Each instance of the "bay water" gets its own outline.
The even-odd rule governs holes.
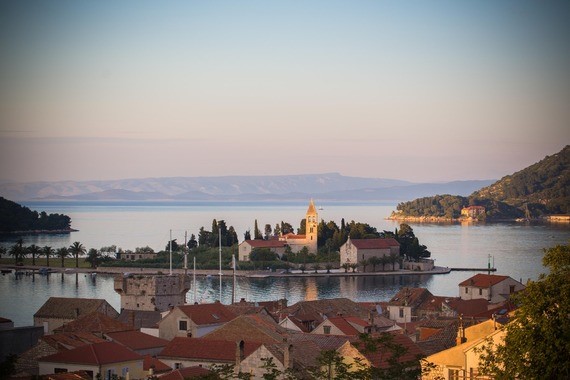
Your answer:
[[[48,235],[4,236],[0,239],[0,245],[10,247],[20,237],[26,244],[47,245],[58,248],[80,241],[87,249],[113,245],[126,249],[148,246],[156,250],[165,249],[170,235],[181,244],[185,233],[198,235],[199,227],[211,230],[212,220],[224,220],[228,226],[234,226],[241,241],[246,230],[252,231],[256,219],[260,230],[267,224],[274,226],[282,221],[290,223],[296,228],[304,217],[308,203],[132,203],[31,202],[24,204],[33,210],[68,214],[72,220],[72,227],[79,230],[70,234]],[[530,223],[503,223],[462,224],[458,223],[441,224],[409,223],[422,244],[428,247],[437,266],[486,268],[489,262],[498,269],[496,274],[507,275],[524,283],[530,279],[535,280],[546,271],[541,262],[545,248],[570,242],[570,224]],[[302,300],[345,297],[358,301],[388,301],[402,286],[425,287],[435,295],[458,296],[458,283],[472,276],[475,272],[454,272],[443,275],[394,274],[365,277],[335,276],[312,278],[287,277],[283,278],[237,278],[235,299],[244,298],[251,301],[260,301],[287,298],[290,304]],[[16,276],[12,273],[0,276],[0,317],[12,319],[16,326],[32,325],[33,315],[50,296],[104,298],[116,309],[120,310],[120,299],[113,289],[113,277],[100,274],[52,274],[48,276]],[[343,217],[348,224],[351,220],[370,224],[380,230],[393,231],[401,223],[385,219],[396,207],[392,204],[320,204],[316,201],[320,218],[340,224]],[[198,277],[194,288],[187,295],[187,302],[210,302],[219,298],[219,283],[217,278]],[[222,282],[222,303],[231,303],[232,278],[224,278]]]

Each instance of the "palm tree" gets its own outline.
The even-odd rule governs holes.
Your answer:
[[[369,260],[370,266],[371,264],[373,268],[373,272],[376,272],[376,266],[382,263],[380,258],[376,256],[372,256]]]
[[[395,268],[395,264],[399,261],[399,255],[395,253],[391,253],[389,257],[389,261],[392,265],[392,269],[394,272]]]
[[[333,267],[334,266],[330,263],[327,263],[325,266],[325,267],[327,271],[326,273],[330,273],[330,271]]]
[[[8,253],[9,255],[14,257],[16,265],[21,262],[21,261],[25,255],[25,250],[20,242],[17,243],[11,247]]]
[[[366,272],[366,268],[370,263],[369,259],[365,259],[361,261],[360,264],[363,268],[363,272]]]
[[[55,250],[51,247],[49,246],[45,246],[42,248],[42,252],[45,257],[46,257],[47,261],[47,265],[49,268],[50,264],[50,260],[49,262],[50,256],[55,254]]]
[[[2,256],[3,255],[7,253],[7,249],[4,247],[0,247],[0,259]]]
[[[316,263],[313,265],[314,273],[318,273],[318,270],[321,269],[320,265],[317,263]]]
[[[57,248],[56,255],[57,256],[61,258],[61,267],[63,268],[65,265],[64,261],[65,259],[69,254],[68,248],[67,247],[63,247],[58,249]]]
[[[31,254],[32,258],[32,265],[35,266],[35,260],[36,256],[40,255],[42,251],[40,247],[34,244],[32,244],[27,248],[27,252]]]
[[[346,273],[347,273],[349,268],[350,268],[350,264],[348,263],[343,263],[341,266],[341,268],[343,268],[345,272]]]
[[[78,268],[78,256],[86,253],[86,248],[79,242],[75,242],[69,247],[69,251],[75,258],[76,264],[76,268]]]
[[[358,264],[356,263],[351,263],[350,265],[350,269],[351,267],[353,274],[358,267]]]
[[[93,248],[91,248],[88,253],[86,258],[85,261],[91,264],[91,268],[96,268],[99,264],[101,261],[101,256],[100,252]]]

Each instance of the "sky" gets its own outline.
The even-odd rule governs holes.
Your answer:
[[[281,175],[337,172],[349,176],[399,179],[420,182],[501,178],[557,152],[570,142],[570,2],[564,1],[294,1],[170,1],[126,0],[118,1],[14,0],[0,2],[0,181],[16,182],[86,180],[184,176]]]

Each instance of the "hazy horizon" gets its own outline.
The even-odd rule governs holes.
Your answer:
[[[74,2],[21,0],[0,2],[0,181],[9,182],[110,180],[136,178],[299,175],[334,172],[353,177],[397,179],[418,183],[500,179],[560,151],[570,140],[570,1],[427,2],[357,1],[270,2],[260,1],[121,1]]]

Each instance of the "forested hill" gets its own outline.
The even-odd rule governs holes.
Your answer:
[[[542,160],[520,171],[505,177],[496,182],[473,193],[470,197],[482,199],[490,199],[503,202],[519,208],[527,204],[531,207],[542,209],[545,213],[570,213],[570,145],[567,145],[563,150],[556,154],[546,157]]]
[[[418,218],[430,218],[455,219],[461,217],[461,208],[472,205],[485,206],[485,214],[479,218],[484,219],[491,219],[539,218],[549,214],[570,214],[570,171],[569,167],[570,159],[570,146],[566,146],[563,150],[511,175],[506,176],[493,184],[476,191],[467,197],[452,195],[439,195],[421,198],[398,204],[396,212],[391,215],[395,219]]]
[[[0,197],[0,233],[8,233],[18,231],[51,232],[62,232],[71,231],[71,220],[69,216],[61,214],[48,214],[44,212],[38,213],[7,199]]]

